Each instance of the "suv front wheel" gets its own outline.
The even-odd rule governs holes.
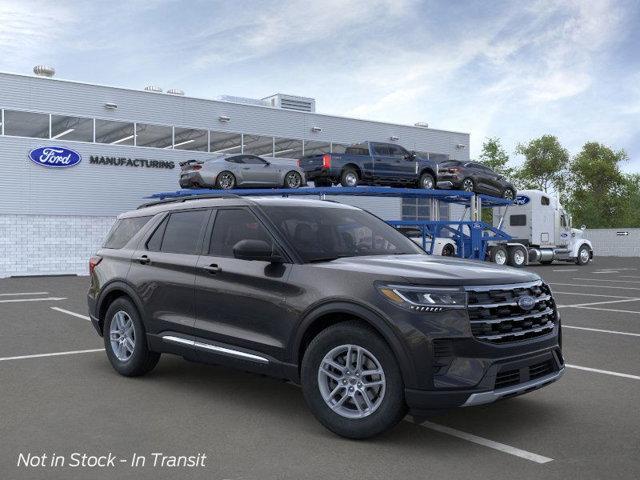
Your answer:
[[[372,329],[357,322],[346,322],[329,327],[314,338],[305,353],[302,364],[301,380],[305,399],[312,412],[325,427],[339,435],[350,438],[359,439],[371,437],[391,428],[403,418],[407,411],[404,400],[404,387],[399,367],[393,353],[384,340]]]
[[[125,376],[138,376],[146,374],[156,366],[160,357],[160,353],[150,351],[147,344],[145,330],[137,310],[130,300],[122,297],[115,300],[109,307],[106,313],[103,331],[104,344],[110,363],[117,372]]]

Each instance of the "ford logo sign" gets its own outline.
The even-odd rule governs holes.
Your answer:
[[[515,200],[514,201],[515,204],[518,205],[526,205],[528,202],[529,204],[530,199],[528,196],[524,195],[517,195]]]
[[[518,306],[523,310],[528,311],[532,309],[535,305],[536,301],[534,297],[527,295],[523,295],[525,296],[520,296],[517,301]]]
[[[40,147],[30,151],[28,157],[32,162],[41,166],[55,168],[65,168],[74,166],[81,162],[82,158],[80,154],[70,149],[62,147],[49,147]]]

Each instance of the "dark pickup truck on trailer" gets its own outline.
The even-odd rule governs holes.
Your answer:
[[[371,142],[365,142],[347,147],[344,154],[321,154],[306,156],[298,161],[299,166],[304,170],[308,181],[313,181],[316,187],[324,187],[339,183],[346,187],[354,187],[360,185],[411,186],[419,188],[430,189],[436,188],[437,175],[438,169],[435,161],[422,157],[395,144]]]

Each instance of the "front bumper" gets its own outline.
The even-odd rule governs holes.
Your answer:
[[[531,353],[503,359],[496,359],[487,370],[478,384],[471,388],[436,388],[432,390],[412,389],[405,389],[405,398],[411,412],[415,415],[426,415],[435,411],[451,408],[472,406],[491,403],[501,399],[524,394],[548,385],[558,380],[564,374],[564,362],[559,346]],[[548,362],[548,371],[540,372],[539,366]],[[507,384],[503,383],[505,376],[514,380]]]

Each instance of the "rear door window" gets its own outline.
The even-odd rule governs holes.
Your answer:
[[[142,217],[135,217],[119,219],[113,227],[108,235],[103,247],[110,249],[122,249],[133,237],[153,216],[144,216]]]
[[[373,147],[376,155],[381,156],[388,156],[390,155],[389,148],[387,145],[381,144],[374,144]]]
[[[199,209],[172,213],[167,222],[162,239],[160,251],[167,253],[188,254],[198,254],[202,234],[211,211],[207,209]]]

